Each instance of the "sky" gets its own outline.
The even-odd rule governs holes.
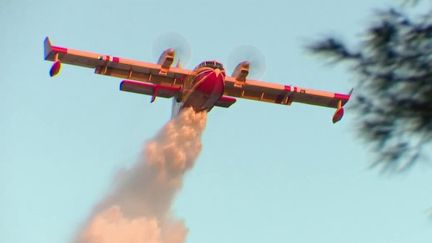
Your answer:
[[[158,1],[154,0],[104,1],[1,0],[0,5],[0,71],[0,243],[42,243],[69,242],[88,216],[94,206],[108,191],[118,170],[129,167],[136,161],[143,149],[145,142],[154,136],[170,118],[171,100],[159,99],[151,105],[149,97],[118,91],[119,79],[92,74],[94,70],[64,65],[59,77],[49,78],[50,63],[43,60],[43,39],[49,35],[54,45],[146,61],[156,61],[151,48],[162,33],[176,32],[187,40],[192,50],[191,58],[186,67],[192,68],[203,60],[215,59],[225,63],[238,45],[253,45],[265,56],[267,68],[261,80],[341,93],[348,92],[353,85],[354,76],[341,67],[332,67],[305,51],[304,45],[333,33],[350,42],[363,38],[360,30],[370,22],[373,9],[388,6],[396,1],[372,1],[317,0],[293,1],[227,1]],[[427,212],[432,206],[432,192],[430,188],[432,170],[428,163],[420,163],[407,174],[387,175],[368,167],[375,157],[369,146],[362,141],[356,131],[355,116],[347,104],[345,118],[334,126],[331,121],[334,110],[298,104],[287,107],[239,99],[230,109],[215,108],[209,114],[202,140],[203,149],[194,167],[187,175],[173,206],[174,213],[184,220],[189,230],[187,243],[319,242],[324,243],[366,242],[371,243],[429,243],[432,239],[432,224]]]

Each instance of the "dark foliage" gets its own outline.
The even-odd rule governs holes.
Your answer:
[[[331,37],[317,42],[308,47],[313,53],[320,54],[342,63],[348,62],[356,76],[356,84],[351,106],[358,116],[359,132],[364,139],[371,143],[378,156],[373,166],[381,165],[385,170],[402,171],[409,168],[423,157],[426,148],[430,148],[432,137],[432,14],[412,17],[395,8],[375,13],[375,22],[367,29],[365,39],[360,42],[355,49],[348,48],[346,44],[336,38]]]

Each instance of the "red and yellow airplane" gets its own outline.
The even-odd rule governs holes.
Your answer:
[[[167,49],[161,55],[157,64],[133,60],[66,48],[52,45],[48,37],[44,40],[44,59],[54,62],[50,70],[50,75],[54,76],[58,74],[63,63],[86,67],[94,69],[96,73],[125,79],[120,84],[120,90],[150,95],[152,103],[158,97],[173,98],[173,116],[183,107],[191,107],[196,111],[210,111],[214,106],[229,107],[236,102],[236,98],[242,98],[284,105],[290,105],[295,102],[328,107],[337,109],[332,118],[333,123],[339,122],[344,114],[343,106],[348,102],[351,94],[341,94],[302,88],[294,86],[271,83],[247,79],[249,71],[249,63],[245,61],[238,64],[231,76],[227,76],[222,64],[216,61],[205,61],[201,63],[193,70],[184,69],[179,66],[172,66],[175,53],[174,49]]]

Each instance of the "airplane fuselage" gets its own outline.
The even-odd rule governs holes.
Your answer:
[[[217,101],[221,98],[224,92],[224,86],[225,72],[221,64],[215,61],[207,61],[203,62],[195,68],[193,77],[191,81],[191,85],[190,89],[186,91],[183,100],[183,104],[181,108],[188,107],[192,107],[196,112],[203,111],[208,111],[212,109],[215,105]]]

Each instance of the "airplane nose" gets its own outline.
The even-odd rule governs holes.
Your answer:
[[[218,69],[214,69],[214,72],[217,78],[221,73],[221,70],[217,68]]]

